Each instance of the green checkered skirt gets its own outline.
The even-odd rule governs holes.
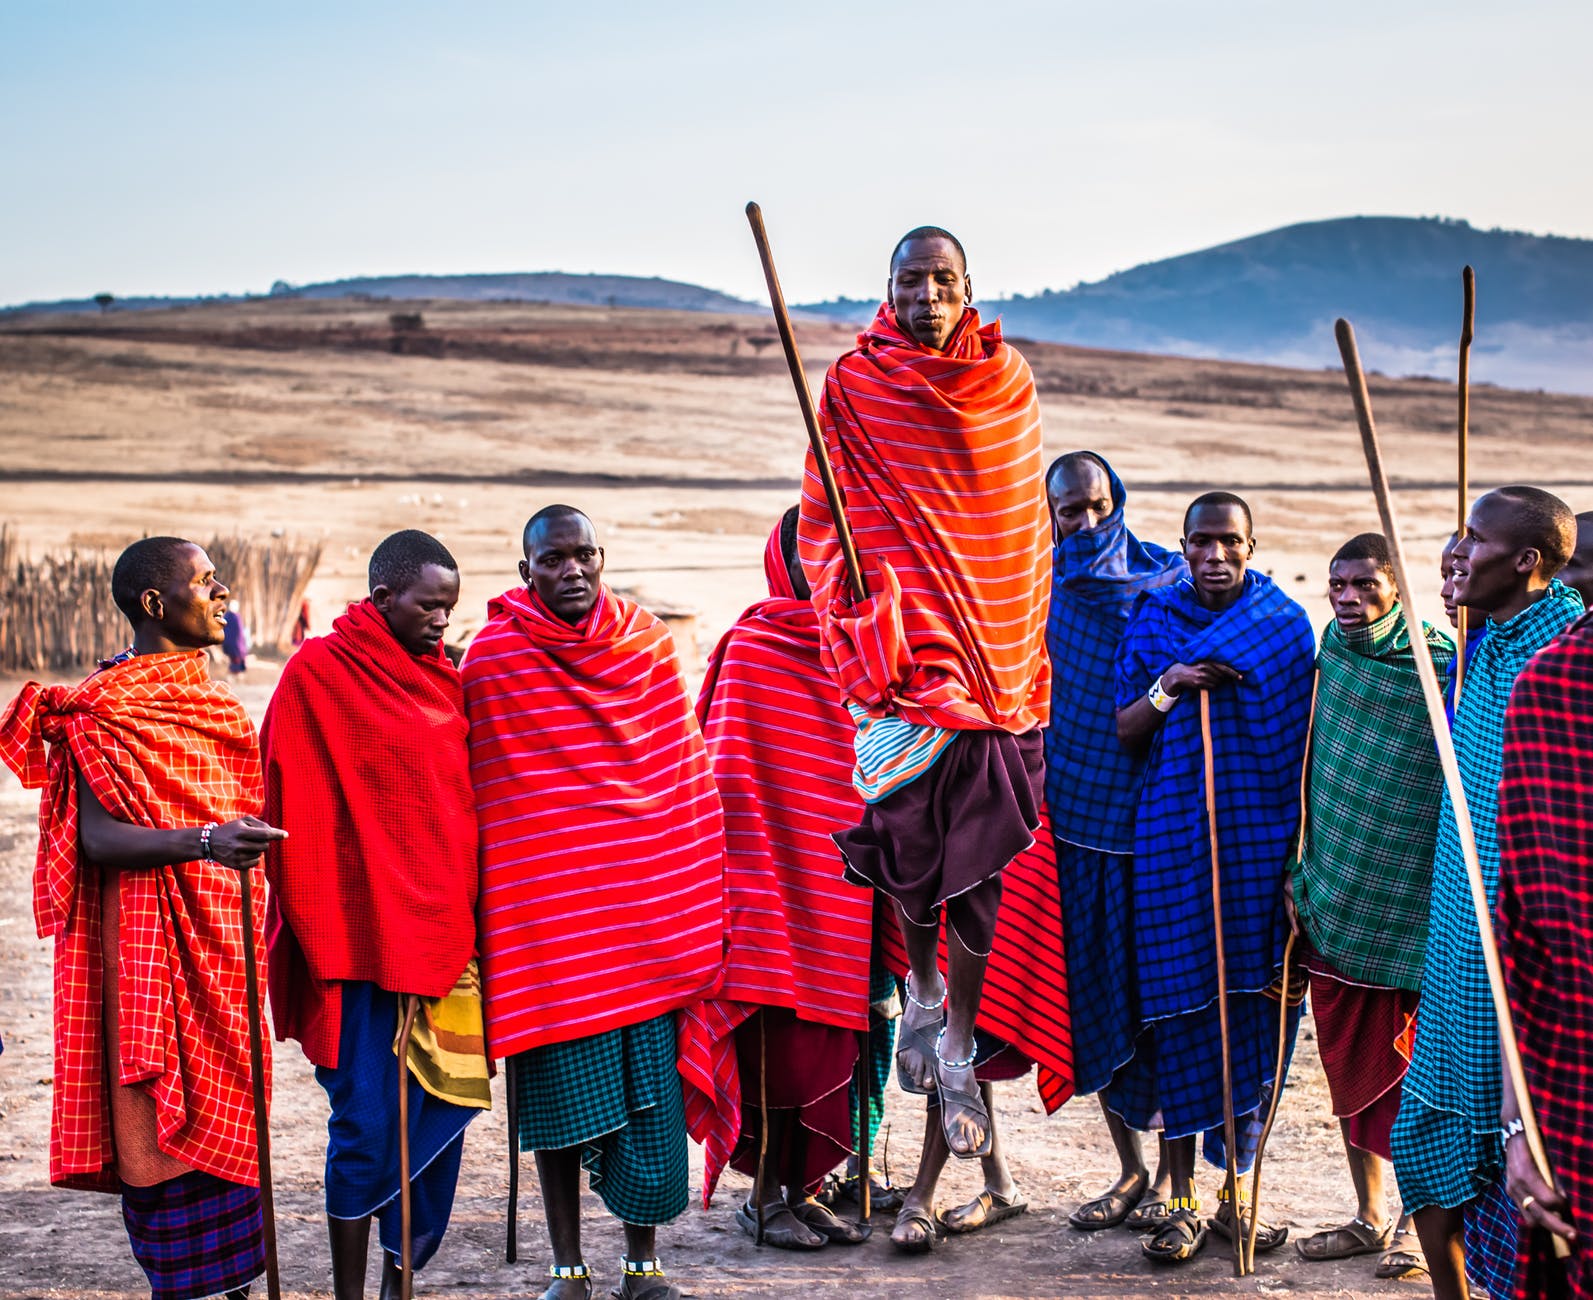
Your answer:
[[[579,1146],[591,1189],[621,1222],[644,1226],[665,1224],[686,1210],[689,1197],[688,1154],[681,1079],[677,1070],[675,1014],[671,1013],[601,1034],[532,1049],[514,1056],[521,1150],[557,1150]]]
[[[1295,880],[1296,903],[1310,941],[1325,958],[1351,979],[1374,986],[1419,991],[1427,942],[1430,888],[1443,779],[1402,612],[1398,606],[1367,628],[1342,629],[1335,621],[1324,632],[1318,659],[1317,703],[1310,744],[1307,807]],[[1440,676],[1454,657],[1453,643],[1425,623],[1423,632]]]

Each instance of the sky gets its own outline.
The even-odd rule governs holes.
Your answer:
[[[916,224],[946,225],[963,239],[980,297],[1055,288],[1298,221],[1363,213],[1461,217],[1479,226],[1593,237],[1592,3],[1342,2],[1330,5],[1214,0],[1018,3],[601,3],[196,3],[0,0],[0,303],[82,296],[243,292],[357,275],[555,270],[665,276],[761,299],[762,281],[742,210],[748,198],[762,203],[787,294],[793,301],[879,294],[895,238]]]

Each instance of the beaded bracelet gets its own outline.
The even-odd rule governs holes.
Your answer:
[[[218,828],[219,823],[212,822],[202,828],[200,834],[200,860],[207,862],[213,862],[211,851],[211,840],[212,832]]]

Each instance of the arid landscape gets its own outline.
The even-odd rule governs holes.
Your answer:
[[[763,539],[797,491],[805,437],[774,332],[763,317],[510,304],[283,299],[120,314],[27,317],[0,327],[0,518],[34,554],[71,547],[117,549],[143,533],[294,535],[326,544],[310,593],[315,632],[362,592],[369,549],[390,530],[419,526],[444,538],[464,571],[457,639],[480,627],[488,599],[514,582],[521,524],[540,505],[566,500],[597,521],[612,583],[675,613],[688,663],[697,664],[743,606],[762,594]],[[1173,545],[1187,500],[1212,487],[1240,491],[1255,508],[1259,563],[1323,620],[1326,559],[1344,538],[1377,525],[1343,375],[1019,343],[1039,379],[1048,452],[1090,447],[1110,459],[1130,488],[1129,523],[1142,536]],[[745,1181],[728,1176],[711,1211],[693,1209],[660,1235],[661,1253],[695,1296],[1072,1297],[1279,1295],[1363,1297],[1424,1294],[1412,1284],[1372,1282],[1370,1260],[1307,1266],[1287,1247],[1237,1283],[1217,1242],[1189,1269],[1153,1273],[1130,1234],[1070,1232],[1065,1212],[1111,1179],[1112,1160],[1093,1100],[1045,1118],[1028,1082],[1000,1093],[1013,1168],[1033,1207],[1030,1215],[916,1261],[890,1253],[884,1219],[867,1247],[810,1257],[755,1250],[729,1219]],[[48,947],[34,936],[29,899],[37,799],[0,774],[0,1274],[0,1296],[96,1297],[142,1293],[113,1200],[48,1190],[50,968]],[[504,1135],[501,1109],[473,1126],[452,1234],[416,1293],[489,1297],[539,1294],[548,1262],[530,1160],[524,1161],[518,1265],[503,1263]],[[1429,617],[1437,612],[1437,554],[1455,522],[1455,390],[1448,383],[1374,376],[1372,392],[1412,561],[1432,584],[1413,596]],[[1593,399],[1480,387],[1473,392],[1471,480],[1475,487],[1523,480],[1551,488],[1580,510],[1593,509]],[[1268,1157],[1263,1198],[1269,1215],[1304,1233],[1350,1216],[1349,1184],[1308,1024]],[[274,1133],[285,1289],[294,1296],[330,1294],[319,1196],[326,1102],[295,1046],[280,1048]],[[891,1098],[890,1172],[910,1180],[922,1114],[896,1093]],[[851,339],[851,330],[816,322],[797,330],[812,383]],[[614,1283],[619,1239],[588,1206],[602,1288]],[[278,669],[268,656],[246,674],[238,689],[258,719]],[[947,1207],[976,1190],[976,1170],[956,1168],[942,1187]]]

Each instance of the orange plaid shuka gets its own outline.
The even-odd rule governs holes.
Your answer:
[[[240,883],[235,870],[211,863],[195,862],[120,873],[118,1047],[114,1076],[107,1068],[102,1017],[102,872],[79,855],[78,776],[114,818],[140,826],[169,830],[260,813],[263,791],[256,733],[242,706],[226,688],[211,682],[203,652],[140,656],[107,668],[74,687],[27,684],[0,717],[0,756],[28,788],[42,788],[39,847],[34,876],[34,912],[39,935],[55,939],[53,1098],[49,1172],[53,1184],[110,1191],[120,1187],[107,1081],[146,1088],[154,1101],[159,1150],[188,1166],[239,1184],[258,1185],[250,1075]],[[263,908],[258,902],[252,916],[261,987],[265,986]],[[264,1043],[269,1088],[269,1036]]]

